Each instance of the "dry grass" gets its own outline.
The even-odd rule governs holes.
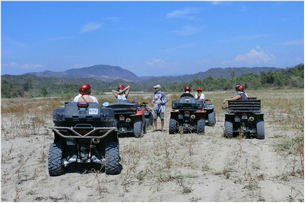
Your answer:
[[[55,195],[47,192],[43,195],[37,186],[42,187],[48,187],[58,180],[72,188],[76,177],[80,179],[87,179],[91,181],[80,180],[80,184],[90,184],[90,188],[83,186],[79,187],[75,186],[75,190],[80,193],[86,188],[94,197],[93,201],[111,201],[115,200],[136,201],[150,200],[143,199],[143,190],[151,192],[157,198],[151,198],[155,201],[166,201],[170,199],[157,199],[162,191],[168,192],[186,198],[181,201],[206,201],[205,197],[209,195],[197,193],[203,188],[208,189],[205,185],[214,184],[210,181],[221,180],[221,184],[229,183],[239,188],[243,188],[243,196],[257,197],[261,186],[260,181],[270,181],[288,184],[293,184],[290,181],[304,176],[303,114],[304,110],[302,91],[268,90],[266,91],[248,91],[249,96],[256,96],[262,100],[263,111],[265,115],[266,140],[260,141],[256,140],[235,139],[227,140],[221,136],[223,124],[224,112],[221,108],[221,104],[224,98],[231,96],[233,92],[205,92],[206,97],[215,105],[217,124],[214,128],[207,127],[207,131],[204,135],[190,134],[181,134],[170,135],[166,132],[148,132],[142,139],[130,138],[120,138],[120,146],[121,162],[123,170],[121,175],[108,177],[99,171],[86,174],[69,174],[51,179],[46,175],[47,145],[53,139],[50,133],[46,142],[41,139],[37,145],[34,134],[42,135],[43,131],[53,126],[52,119],[53,108],[62,106],[67,99],[16,99],[4,100],[1,107],[2,111],[2,136],[4,143],[9,143],[2,154],[2,163],[6,170],[2,172],[5,191],[14,191],[11,196],[2,193],[6,200],[17,201],[27,200],[31,197],[33,201],[59,201],[76,200],[70,193]],[[287,161],[287,169],[280,174],[272,175],[265,173],[266,169],[263,160],[255,158],[259,151],[249,151],[243,146],[256,150],[266,147],[270,148],[270,153],[278,154]],[[23,148],[14,143],[14,139],[21,137],[29,141],[32,137],[36,147],[34,151],[17,158],[15,154],[24,152]],[[172,100],[178,99],[181,93],[167,93],[168,98],[166,119],[168,118]],[[153,93],[137,95],[137,101],[150,103]],[[104,101],[113,102],[115,98],[111,95],[101,95],[99,101],[101,105]],[[291,194],[291,199],[298,200],[299,194],[295,190]],[[14,186],[10,188],[5,185],[19,183],[15,193]],[[223,148],[228,148],[227,144],[231,146],[230,150],[221,152]],[[29,189],[25,189],[29,183],[35,185]],[[242,201],[253,200],[258,199],[242,199]],[[233,201],[228,199],[218,199],[225,201]],[[109,198],[116,195],[117,199]],[[133,200],[131,195],[136,193]],[[226,188],[223,194],[229,191]],[[30,166],[32,169],[24,170]],[[218,159],[218,163],[212,163]],[[118,194],[124,194],[121,198]],[[133,98],[132,94],[128,97]]]

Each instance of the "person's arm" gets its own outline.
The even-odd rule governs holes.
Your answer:
[[[155,98],[154,95],[151,103],[154,107]]]
[[[205,95],[202,93],[200,98],[201,100],[205,100]]]
[[[81,95],[78,95],[74,97],[73,102],[78,102],[78,100],[80,96]]]
[[[115,97],[116,99],[118,96],[118,92],[114,90],[112,90],[112,93]]]
[[[165,104],[167,102],[167,98],[165,94],[163,92],[162,95],[162,101],[161,99],[162,104]]]
[[[123,91],[123,93],[124,91],[127,98],[130,91],[130,86],[128,85]]]
[[[223,103],[225,103],[227,101],[234,101],[240,99],[241,99],[241,95],[239,94],[235,96],[230,98],[224,99]]]

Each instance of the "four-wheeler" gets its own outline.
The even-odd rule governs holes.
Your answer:
[[[172,134],[179,132],[190,132],[205,133],[205,125],[214,126],[216,122],[215,118],[214,105],[212,104],[205,104],[201,101],[197,100],[190,94],[185,93],[181,96],[179,100],[172,101],[172,108],[170,116],[169,127],[169,133]]]
[[[53,121],[55,125],[53,129],[54,135],[54,142],[50,145],[48,159],[48,170],[50,176],[56,176],[64,174],[66,167],[72,163],[80,164],[83,163],[94,163],[99,165],[105,169],[105,173],[111,175],[120,174],[122,167],[120,163],[119,146],[119,142],[115,125],[114,115],[112,109],[102,108],[96,103],[91,102],[87,103],[71,102],[69,103],[65,103],[65,107],[53,109]]]
[[[107,108],[111,108],[113,110],[115,118],[116,125],[119,134],[132,134],[137,138],[142,137],[145,132],[146,134],[146,129],[147,125],[151,124],[151,120],[152,114],[150,110],[142,105],[134,102],[130,102],[127,100],[117,100],[112,104],[108,105]],[[148,123],[146,125],[146,122],[150,122]]]
[[[225,114],[225,137],[230,138],[239,135],[243,137],[250,138],[265,139],[264,120],[264,115],[261,111],[261,101],[254,97],[244,100],[228,101],[227,111]]]

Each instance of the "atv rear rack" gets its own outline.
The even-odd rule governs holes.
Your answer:
[[[73,138],[94,139],[101,139],[107,136],[112,132],[116,130],[116,127],[80,127],[74,126],[76,127],[56,127],[52,128],[53,131],[62,137],[67,138]],[[79,129],[86,129],[90,130],[89,132],[83,135],[79,133],[76,130]],[[103,131],[103,133],[106,132],[105,134],[98,136],[92,136],[93,133],[97,131]],[[75,135],[64,135],[62,131],[64,131],[64,129],[67,133],[67,131]]]
[[[235,113],[240,112],[252,112],[259,113],[261,110],[261,101],[256,99],[249,99],[251,100],[241,101],[228,101],[228,112],[232,113],[235,112]]]

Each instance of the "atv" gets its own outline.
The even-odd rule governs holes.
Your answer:
[[[94,163],[99,165],[105,169],[105,173],[111,175],[120,174],[122,167],[120,163],[119,146],[119,142],[115,125],[113,110],[99,107],[99,104],[91,102],[88,103],[74,102],[69,103],[65,103],[65,107],[53,109],[53,121],[55,126],[53,127],[54,137],[54,142],[50,145],[48,157],[48,170],[50,176],[56,176],[64,174],[66,167],[73,163],[77,164]]]
[[[142,105],[134,102],[130,102],[127,100],[117,100],[112,104],[108,105],[107,108],[109,108],[113,110],[115,118],[116,126],[118,130],[118,134],[132,134],[137,138],[142,137],[145,132],[146,134],[146,129],[148,125],[152,124],[151,120],[152,116],[152,114],[150,110]]]
[[[264,120],[264,115],[261,111],[261,101],[253,97],[243,101],[239,100],[233,101],[228,101],[228,105],[227,110],[225,114],[225,137],[230,138],[240,135],[242,137],[250,138],[265,139]]]
[[[206,125],[210,126],[214,126],[216,122],[214,108],[214,104],[206,104],[203,102],[195,99],[192,94],[183,94],[179,100],[174,100],[172,103],[172,108],[170,116],[169,127],[169,133],[172,134],[177,133],[178,131],[182,133],[187,132],[191,132],[204,133]]]

